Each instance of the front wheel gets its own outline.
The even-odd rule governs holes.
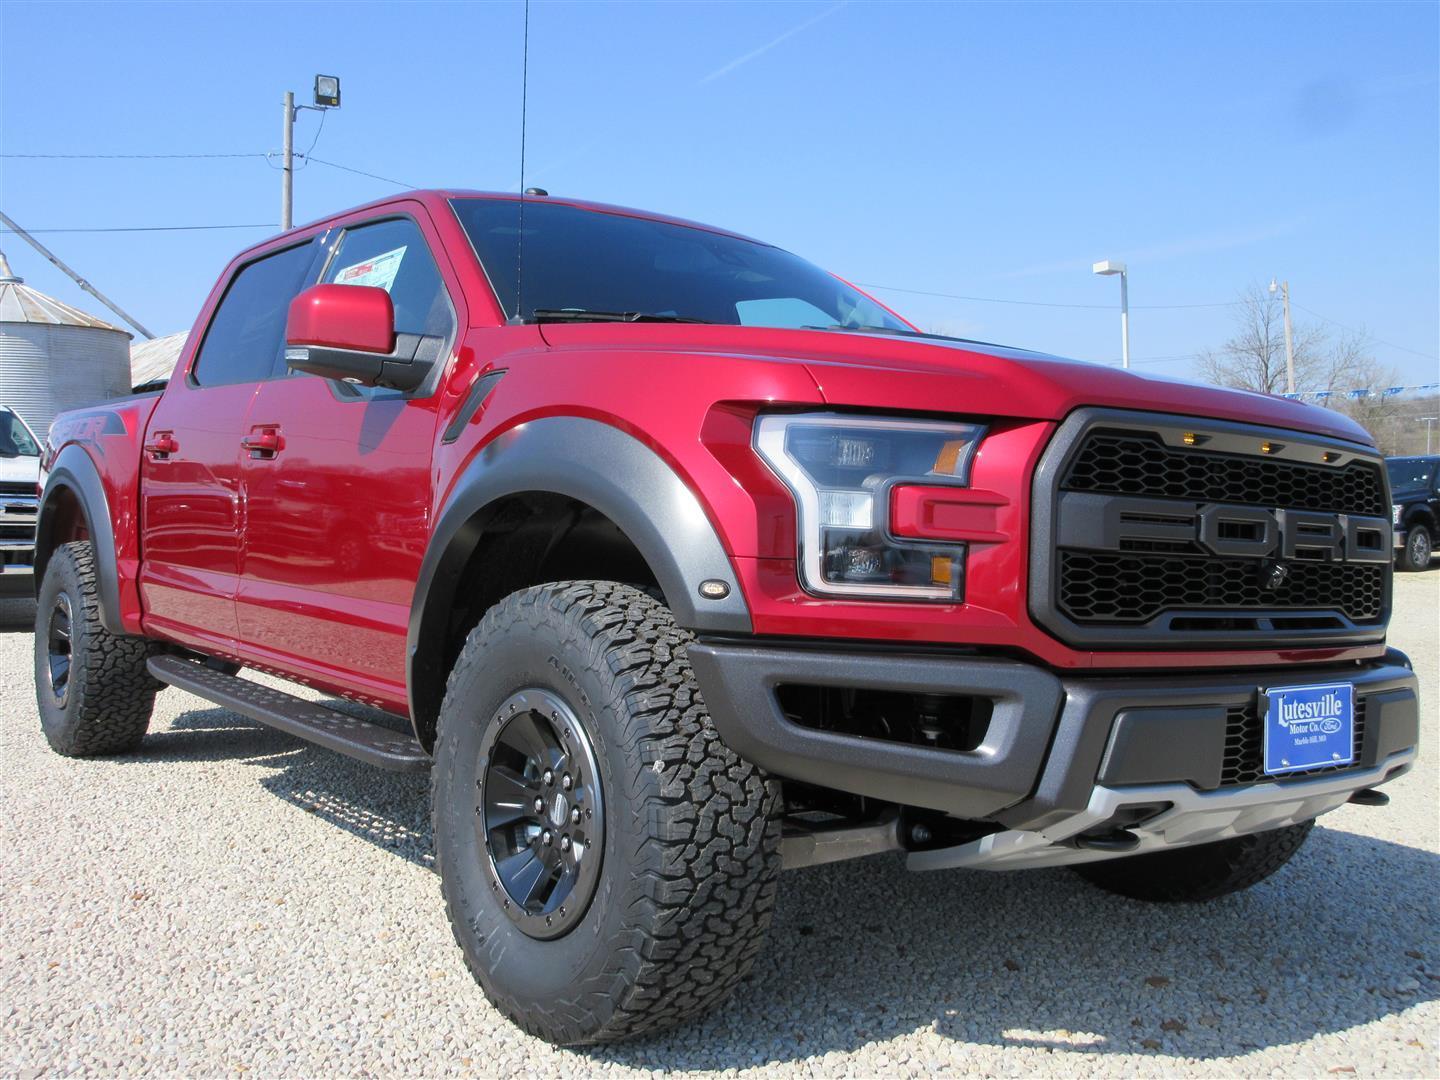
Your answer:
[[[662,604],[634,588],[605,582],[573,582],[526,589],[497,604],[470,635],[452,671],[439,719],[433,784],[435,849],[450,922],[470,969],[497,1008],[528,1032],[563,1045],[600,1043],[656,1031],[702,1014],[722,1001],[751,967],[772,916],[779,868],[778,787],[722,744],[699,697],[685,650],[691,640]]]
[[[72,542],[59,547],[49,560],[38,595],[34,649],[36,696],[43,732],[52,749],[65,756],[80,757],[120,753],[137,745],[147,730],[160,683],[149,674],[146,666],[151,647],[145,638],[111,634],[102,623],[99,596],[99,583],[90,542]]]
[[[1209,843],[1074,866],[1080,875],[1101,888],[1137,900],[1165,902],[1193,902],[1210,900],[1253,886],[1276,872],[1297,852],[1315,825],[1312,820],[1285,827]]]
[[[1400,569],[1408,571],[1423,571],[1427,569],[1432,558],[1433,542],[1428,528],[1422,525],[1415,525],[1407,533],[1406,540],[1399,559]]]

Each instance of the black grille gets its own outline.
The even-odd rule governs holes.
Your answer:
[[[1260,560],[1133,554],[1113,554],[1065,550],[1060,553],[1060,608],[1078,622],[1143,622],[1174,609],[1299,609],[1340,610],[1356,623],[1377,622],[1384,612],[1387,566],[1379,563],[1290,562],[1288,577],[1274,590],[1263,586]]]
[[[1145,433],[1099,430],[1089,434],[1061,483],[1063,490],[1182,499],[1267,507],[1386,516],[1390,513],[1379,466],[1357,461],[1340,468],[1312,465],[1281,460],[1173,449],[1158,438]]]
[[[1227,709],[1226,739],[1220,786],[1224,787],[1276,780],[1265,775],[1263,769],[1263,719],[1256,703],[1243,706],[1232,706]],[[1354,717],[1354,757],[1352,763],[1318,768],[1287,774],[1283,779],[1303,778],[1360,767],[1365,727],[1366,698],[1360,697],[1355,700]]]
[[[0,481],[0,496],[10,496],[17,495],[33,497],[37,496],[37,486],[35,482],[17,481]]]

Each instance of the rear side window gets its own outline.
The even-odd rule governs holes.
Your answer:
[[[285,329],[290,302],[304,288],[313,257],[312,245],[308,243],[261,258],[245,266],[233,279],[210,323],[191,374],[201,387],[261,381],[270,378],[283,351]]]
[[[393,219],[348,229],[344,232],[322,278],[324,284],[365,285],[383,288],[390,294],[394,308],[396,333],[449,338],[454,329],[454,315],[435,261],[418,226],[411,219]]]

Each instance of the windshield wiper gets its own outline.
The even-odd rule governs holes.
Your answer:
[[[529,320],[536,323],[559,322],[621,322],[636,323],[651,322],[704,324],[709,320],[676,315],[647,313],[636,311],[625,312],[579,309],[534,309]]]

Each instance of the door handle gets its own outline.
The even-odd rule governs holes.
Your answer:
[[[273,459],[283,447],[283,440],[277,428],[258,428],[242,438],[241,445],[249,454],[252,459]]]
[[[144,444],[144,451],[157,458],[164,458],[177,452],[179,448],[178,442],[170,432],[156,432],[151,442]]]

